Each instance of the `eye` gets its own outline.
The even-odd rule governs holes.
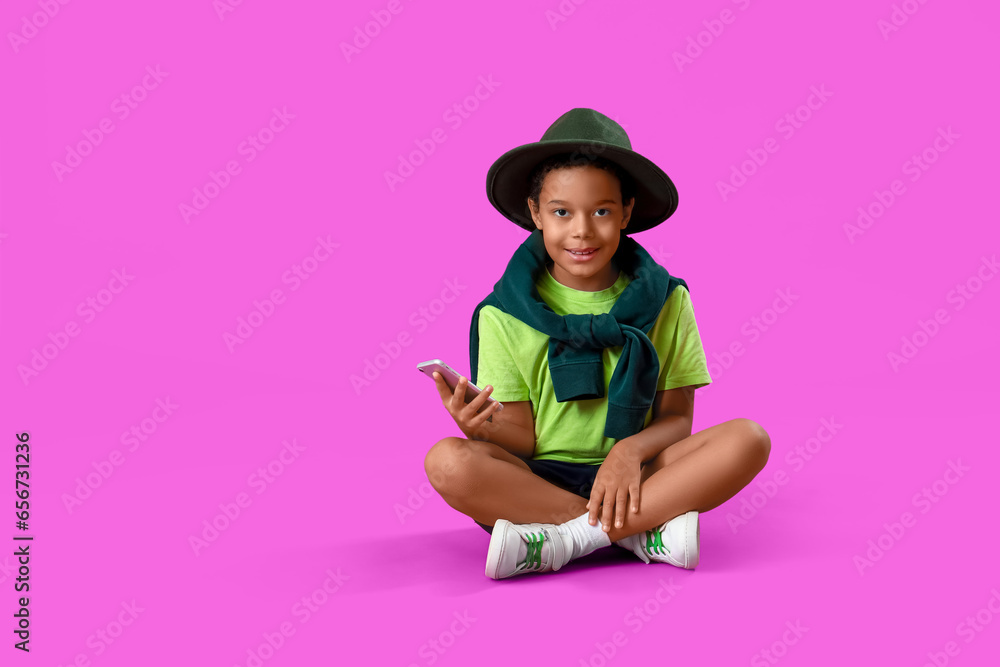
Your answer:
[[[605,208],[601,208],[603,209],[598,209],[598,212],[603,211],[607,212],[606,213],[606,214],[610,214],[610,210]]]
[[[566,209],[557,209],[553,212],[556,216],[557,217],[565,217],[563,216],[558,214],[561,212],[567,212]]]

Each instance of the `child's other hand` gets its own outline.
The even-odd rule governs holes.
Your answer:
[[[623,447],[621,441],[613,447],[598,470],[587,505],[589,512],[589,523],[597,526],[598,512],[601,512],[600,521],[605,532],[610,532],[613,517],[615,527],[623,527],[627,510],[631,509],[633,514],[639,511],[641,471],[641,462],[627,446]]]
[[[443,403],[445,407],[463,433],[469,438],[485,439],[489,429],[485,425],[491,418],[499,404],[496,400],[483,408],[493,389],[489,384],[470,403],[465,403],[465,396],[468,379],[462,375],[453,393],[439,372],[434,371],[432,375]]]

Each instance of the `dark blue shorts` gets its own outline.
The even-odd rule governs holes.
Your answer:
[[[550,460],[522,459],[534,474],[559,487],[589,500],[594,480],[601,464],[587,464]],[[476,523],[492,535],[492,526],[488,526],[477,521]]]

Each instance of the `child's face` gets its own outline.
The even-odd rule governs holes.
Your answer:
[[[635,199],[623,207],[618,179],[608,171],[590,166],[578,166],[551,171],[545,178],[539,198],[539,210],[528,200],[535,226],[542,231],[545,247],[553,263],[550,274],[559,282],[569,287],[584,291],[598,291],[612,286],[619,275],[611,260],[619,245],[621,230],[626,228]],[[571,251],[580,249],[593,251],[582,255]]]

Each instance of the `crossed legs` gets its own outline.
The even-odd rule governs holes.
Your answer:
[[[639,514],[628,512],[622,528],[612,527],[608,534],[611,542],[655,527],[688,511],[708,512],[732,497],[755,477],[765,465],[770,451],[770,438],[761,426],[749,419],[734,419],[695,433],[671,445],[643,467]],[[500,518],[519,524],[534,522],[560,524],[587,512],[587,499],[560,488],[535,475],[522,460],[493,443],[450,436],[436,443],[426,455],[425,467],[430,483],[450,506],[483,524],[492,525]]]

